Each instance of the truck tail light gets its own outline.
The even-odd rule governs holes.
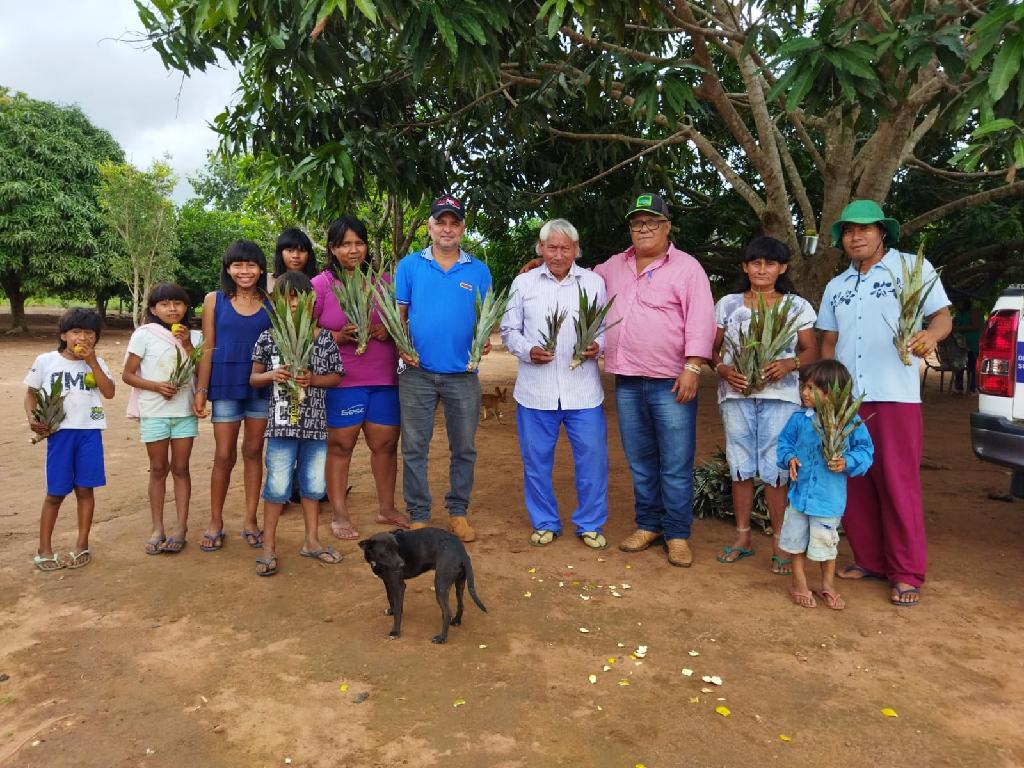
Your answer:
[[[1014,393],[1015,363],[1015,353],[1019,315],[1017,310],[998,310],[990,315],[981,336],[977,364],[977,383],[980,394],[1007,397],[1012,397]]]

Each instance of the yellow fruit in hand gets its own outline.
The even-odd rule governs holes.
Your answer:
[[[95,389],[97,386],[95,375],[91,372],[85,374],[83,381],[86,388],[91,389]]]
[[[171,325],[171,329],[172,333],[176,333],[180,330],[178,329],[182,329],[186,326],[180,323],[174,323]]]
[[[80,355],[84,353],[84,347],[80,344],[76,344],[72,347],[73,353]]]
[[[912,347],[913,354],[920,357],[924,354],[927,349],[927,345],[923,342],[919,342]]]

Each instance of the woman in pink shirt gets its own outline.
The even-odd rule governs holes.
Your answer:
[[[346,494],[351,458],[361,430],[371,453],[371,467],[377,491],[379,508],[375,522],[406,528],[409,518],[396,510],[394,501],[397,473],[397,446],[400,430],[397,378],[397,349],[381,323],[377,309],[373,311],[370,339],[365,352],[357,356],[355,338],[356,326],[348,321],[333,291],[343,270],[349,273],[364,268],[368,252],[366,227],[358,218],[344,216],[332,222],[327,233],[327,258],[324,270],[312,280],[316,296],[314,312],[321,327],[330,331],[337,342],[345,373],[339,386],[328,391],[326,399],[328,446],[326,465],[327,487],[333,510],[332,534],[339,539],[352,540],[360,538],[347,511]]]

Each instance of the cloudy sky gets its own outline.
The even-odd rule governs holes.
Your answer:
[[[204,166],[206,152],[216,146],[216,137],[208,125],[231,99],[238,80],[235,71],[212,69],[189,78],[165,70],[157,54],[119,41],[124,34],[142,31],[132,0],[45,0],[40,3],[21,0],[0,0],[0,85],[23,92],[36,99],[80,106],[94,124],[109,131],[122,146],[129,161],[143,168],[167,152],[181,181],[174,195],[179,202],[190,195],[185,176]]]

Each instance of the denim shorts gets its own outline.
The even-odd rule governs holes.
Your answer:
[[[359,425],[365,422],[386,426],[400,426],[400,410],[398,385],[382,385],[375,386],[336,387],[327,390],[325,398],[327,426],[331,428],[343,428]]]
[[[791,554],[805,554],[808,560],[822,562],[836,559],[841,517],[823,517],[805,514],[788,505],[786,510],[779,542],[780,549]]]
[[[269,413],[269,399],[252,397],[245,400],[212,400],[212,411],[211,422],[215,423],[232,422],[239,422],[246,418],[267,420]]]
[[[267,502],[284,504],[288,502],[292,495],[293,478],[297,477],[300,498],[319,500],[323,498],[326,492],[325,465],[327,450],[327,440],[316,440],[293,438],[272,438],[267,439],[265,454],[266,477],[262,497]]]
[[[777,466],[777,440],[789,417],[800,408],[797,404],[783,400],[764,398],[728,398],[719,405],[726,438],[726,455],[733,481],[746,481],[757,475],[766,485],[783,486],[788,482],[788,473]]]
[[[142,443],[150,443],[168,439],[195,438],[198,434],[198,421],[196,415],[177,417],[140,417],[140,435]]]
[[[47,448],[45,477],[48,495],[63,497],[70,493],[75,487],[86,488],[100,487],[106,485],[102,439],[102,429],[60,429],[47,438]]]

